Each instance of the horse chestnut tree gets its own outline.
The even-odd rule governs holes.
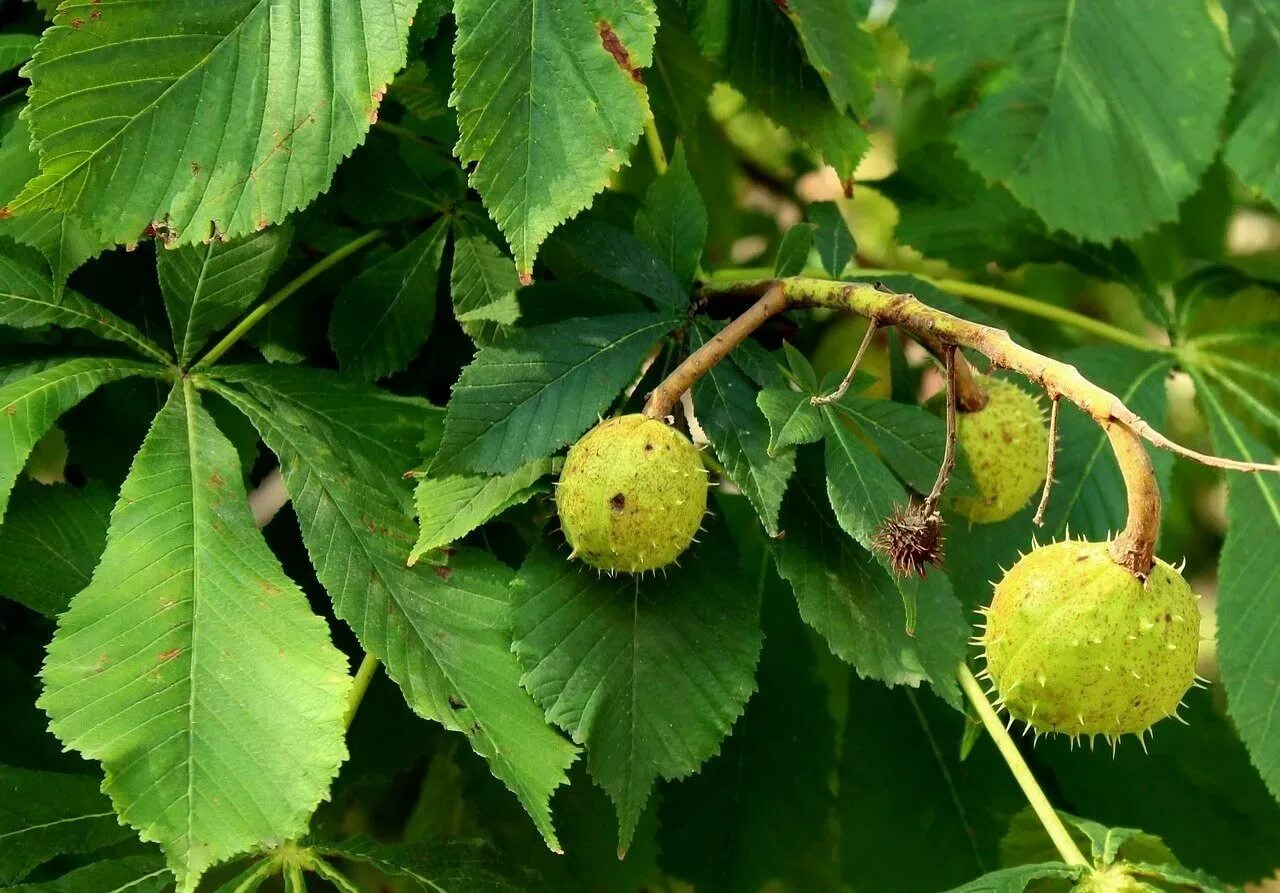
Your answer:
[[[34,0],[0,8],[0,890],[26,891],[690,891],[694,893],[1232,890],[1280,872],[1280,467],[1280,247],[1276,1],[840,0]]]

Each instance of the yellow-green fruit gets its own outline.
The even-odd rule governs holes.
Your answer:
[[[820,381],[832,371],[842,376],[847,372],[866,333],[868,322],[864,317],[844,314],[831,321],[825,328],[811,356],[811,363]],[[890,396],[891,388],[889,352],[883,341],[883,336],[877,336],[865,353],[858,370],[874,377],[875,381],[861,392],[861,396],[886,399]]]
[[[570,449],[557,486],[556,500],[563,531],[576,556],[592,566],[609,571],[641,572],[669,565],[690,545],[706,510],[707,476],[697,450],[686,436],[662,422],[636,413],[606,420],[587,433]]]
[[[998,379],[978,376],[979,383],[988,396],[987,405],[976,411],[959,413],[957,419],[957,442],[964,455],[979,493],[977,497],[957,496],[953,502],[955,508],[974,522],[993,523],[1007,519],[1020,510],[1044,483],[1048,433],[1042,412],[1035,399],[1011,383]]]
[[[1014,718],[1030,723],[1037,731],[1115,737],[1128,733],[1140,734],[1157,721],[1174,713],[1194,680],[1199,634],[1197,603],[1190,587],[1176,569],[1158,559],[1144,582],[1113,560],[1107,543],[1068,540],[1036,549],[1021,559],[996,586],[981,642],[985,651],[988,673],[1001,703]]]

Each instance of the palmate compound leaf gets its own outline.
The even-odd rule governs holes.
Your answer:
[[[548,802],[577,751],[547,725],[538,707],[520,687],[520,669],[510,649],[508,595],[511,571],[486,554],[464,551],[452,556],[448,567],[405,566],[415,539],[409,488],[400,475],[418,461],[418,446],[432,409],[422,401],[398,397],[332,373],[306,369],[249,366],[220,368],[212,387],[248,416],[278,459],[317,578],[331,596],[336,614],[351,626],[365,651],[380,659],[414,711],[468,737],[472,747],[487,760],[493,773],[514,792],[551,848],[558,849]]]
[[[948,893],[1022,893],[1036,881],[1044,879],[1059,879],[1070,882],[1081,877],[1085,870],[1082,866],[1072,866],[1059,862],[1047,862],[996,870],[952,889]]]
[[[424,555],[453,543],[508,508],[527,501],[538,491],[538,481],[552,471],[552,459],[534,460],[508,475],[451,474],[440,477],[422,477],[414,489],[414,502],[419,524],[418,538],[407,560],[410,565],[417,563]]]
[[[774,457],[769,453],[770,429],[768,421],[756,403],[757,385],[738,362],[721,362],[710,369],[693,387],[692,394],[696,414],[728,476],[743,493],[756,511],[766,531],[772,536],[779,532],[778,515],[784,494],[795,467],[795,456],[790,452],[783,452]],[[714,336],[717,329],[705,323],[697,323],[690,331],[691,348],[697,348]],[[763,383],[778,388],[783,382],[781,374],[769,369],[771,378]],[[742,363],[750,356],[742,350]]]
[[[81,488],[65,484],[49,486],[29,479],[17,482],[0,533],[0,597],[11,599],[52,618],[65,610],[72,596],[87,585],[104,546],[109,517],[115,493],[99,482],[91,482]]]
[[[63,208],[29,213],[19,218],[0,219],[0,234],[41,251],[53,273],[55,285],[60,288],[74,270],[108,246],[103,240],[94,234],[71,213]],[[14,101],[0,115],[0,207],[18,195],[27,182],[39,173],[38,155],[33,147],[27,122],[18,115],[21,106]]]
[[[608,578],[544,545],[537,546],[522,566],[513,587],[514,646],[525,672],[521,681],[554,722],[586,746],[591,774],[615,802],[619,823],[619,854],[626,852],[656,779],[686,777],[716,752],[754,689],[754,671],[760,652],[759,593],[734,574],[730,542],[716,531],[684,556],[682,566],[646,580],[632,574]]]
[[[709,0],[690,10],[698,42],[704,54],[718,63],[725,79],[775,122],[788,129],[830,164],[847,184],[851,184],[853,173],[869,142],[858,122],[837,107],[817,71],[806,61],[799,36],[780,8],[787,4],[744,2],[737,0]],[[819,0],[805,5],[817,7]]]
[[[447,220],[441,219],[398,251],[369,267],[348,283],[339,294],[330,321],[330,339],[343,370],[364,378],[376,379],[404,370],[418,353],[427,339],[434,318],[440,265],[449,228]]]
[[[895,685],[928,681],[947,702],[958,706],[959,692],[953,673],[964,656],[969,629],[945,575],[932,570],[923,582],[895,580],[876,558],[842,530],[831,510],[821,465],[813,447],[799,451],[798,471],[783,505],[780,522],[787,535],[770,543],[780,575],[792,585],[803,619],[823,635],[834,654],[852,665],[859,675]],[[908,633],[902,593],[906,585],[908,597],[914,597],[918,613],[913,635]]]
[[[510,473],[531,460],[545,457],[572,441],[598,420],[625,385],[632,381],[649,349],[677,323],[667,314],[645,313],[579,318],[531,328],[480,351],[455,384],[446,414],[444,440],[429,469],[432,474],[459,469],[490,473]]]
[[[845,881],[854,889],[933,893],[999,867],[998,842],[1012,817],[1026,802],[990,739],[983,734],[963,761],[960,746],[968,720],[965,715],[949,708],[927,691],[891,690],[870,680],[851,680],[849,689],[848,714],[839,774],[836,810],[844,829],[858,829],[843,835],[841,846]],[[931,853],[928,859],[917,858],[924,851]]]
[[[1228,474],[1228,535],[1221,554],[1218,611],[1218,654],[1229,711],[1256,767],[1274,796],[1280,801],[1280,726],[1273,722],[1280,699],[1275,680],[1280,670],[1280,653],[1269,644],[1280,625],[1280,554],[1265,545],[1274,542],[1280,531],[1280,481],[1275,474]],[[1210,423],[1216,451],[1221,455],[1257,462],[1272,462],[1275,454],[1226,411],[1221,396],[1202,375],[1193,373],[1198,395]]]
[[[36,867],[59,855],[89,852],[129,839],[131,832],[121,825],[107,798],[100,791],[97,776],[45,772],[0,765],[0,874],[0,885],[9,885],[24,878]]]
[[[39,148],[41,173],[5,207],[15,217],[47,209],[74,210],[113,242],[134,243],[152,225],[163,240],[189,244],[220,236],[237,237],[278,221],[326,188],[337,164],[358,145],[372,123],[385,88],[406,57],[406,40],[416,0],[163,0],[141,4],[128,0],[66,2],[24,71],[31,80],[26,117]]]
[[[1179,202],[1191,195],[1217,149],[1220,122],[1230,94],[1231,58],[1224,37],[1201,0],[1133,3],[1126,0],[1080,3],[1069,0],[1030,0],[1011,9],[979,0],[913,0],[900,4],[893,19],[918,60],[934,63],[940,88],[954,88],[981,63],[996,65],[982,85],[976,106],[958,116],[952,135],[962,157],[987,179],[1006,185],[1019,201],[1036,211],[1049,226],[1099,243],[1135,236],[1177,216]]]
[[[51,718],[50,729],[68,746],[105,765],[104,787],[121,818],[163,848],[181,892],[193,890],[207,867],[257,846],[279,844],[302,832],[346,756],[343,717],[350,680],[345,657],[332,645],[325,622],[311,612],[303,592],[286,576],[255,525],[242,483],[240,459],[200,403],[190,378],[175,385],[136,456],[111,519],[106,549],[89,586],[74,598],[47,650],[40,705]]]
[[[70,289],[57,289],[32,252],[0,242],[0,325],[27,329],[51,326],[82,329],[98,337],[123,344],[139,354],[162,363],[168,363],[170,358],[166,351],[128,322]]]
[[[454,89],[449,102],[457,111],[461,137],[455,150],[462,163],[477,162],[470,179],[511,246],[521,277],[529,279],[539,246],[555,227],[585,208],[613,171],[619,170],[643,130],[648,100],[641,73],[651,62],[658,19],[651,0],[458,0],[453,7],[457,22]]]
[[[1280,205],[1280,176],[1276,146],[1280,136],[1280,3],[1275,0],[1234,0],[1226,4],[1233,47],[1237,55],[1236,77],[1237,91],[1227,120],[1231,132],[1226,144],[1224,158],[1227,164],[1246,186],[1259,192],[1274,204]]]
[[[292,228],[283,224],[228,242],[213,240],[206,244],[157,251],[157,274],[170,324],[179,364],[186,366],[212,334],[231,322],[261,294],[269,278],[284,261],[292,239]]]
[[[61,415],[102,385],[136,375],[159,377],[165,371],[154,365],[112,358],[76,358],[0,386],[0,521],[4,515],[11,491],[33,448]]]
[[[158,855],[141,855],[101,860],[79,867],[53,880],[5,887],[6,893],[78,893],[90,891],[94,893],[161,893],[172,889],[173,877]]]

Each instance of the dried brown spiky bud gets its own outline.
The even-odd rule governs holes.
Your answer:
[[[872,544],[874,548],[888,556],[896,574],[903,577],[914,573],[923,579],[929,567],[941,565],[943,557],[944,538],[942,517],[937,511],[928,511],[922,503],[914,503],[900,509],[884,522]]]

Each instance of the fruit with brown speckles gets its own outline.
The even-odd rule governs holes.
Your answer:
[[[1174,713],[1194,680],[1199,636],[1199,618],[1195,596],[1185,579],[1167,563],[1157,560],[1144,582],[1112,559],[1108,543],[1069,540],[1038,548],[1022,558],[997,585],[980,642],[985,650],[988,674],[1005,709],[1015,718],[1031,724],[1037,731],[1114,738],[1127,733],[1140,734],[1157,721]]]
[[[993,523],[1007,519],[1019,511],[1044,483],[1048,433],[1042,412],[1035,399],[1011,383],[979,375],[978,380],[988,397],[986,405],[979,410],[959,413],[957,419],[957,443],[964,456],[978,490],[978,496],[955,497],[953,504],[958,511],[977,523]]]
[[[706,473],[696,448],[684,435],[659,420],[634,413],[604,421],[585,435],[569,450],[555,496],[563,530],[575,556],[595,567],[608,571],[641,572],[667,566],[689,547],[705,513],[708,484]]]

